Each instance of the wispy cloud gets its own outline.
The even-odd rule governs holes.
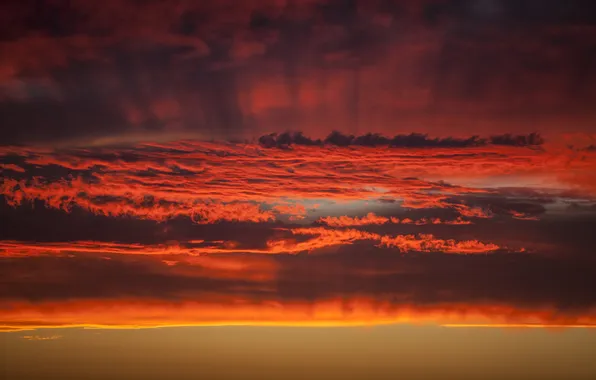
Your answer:
[[[47,336],[39,335],[25,335],[27,336],[22,336],[22,339],[30,341],[47,341],[60,339],[64,336],[60,335],[51,335]]]

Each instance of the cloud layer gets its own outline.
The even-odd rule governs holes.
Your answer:
[[[594,156],[589,152],[543,146],[539,149],[511,143],[456,147],[452,143],[423,147],[402,147],[297,143],[286,149],[267,149],[258,144],[185,141],[115,147],[64,149],[6,146],[0,151],[2,202],[0,209],[7,226],[0,231],[0,276],[2,280],[0,324],[6,330],[52,326],[151,326],[181,324],[363,324],[402,322],[568,325],[593,325],[596,301],[592,295],[594,259],[590,253],[594,238],[588,233],[596,224],[594,187],[590,179],[594,169]],[[505,141],[522,141],[510,136]]]

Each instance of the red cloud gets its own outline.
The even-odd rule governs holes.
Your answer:
[[[262,150],[255,146],[228,145],[189,142],[158,147],[155,151],[141,147],[128,151],[135,159],[130,160],[115,151],[105,150],[99,156],[90,151],[53,152],[16,148],[8,148],[25,156],[27,165],[46,167],[54,165],[73,170],[93,170],[93,182],[78,176],[56,180],[45,179],[41,176],[28,180],[3,178],[2,193],[8,202],[15,205],[27,200],[43,200],[48,206],[67,210],[72,206],[79,206],[96,213],[108,215],[128,215],[159,220],[179,215],[202,215],[206,221],[223,220],[265,221],[273,219],[275,215],[250,202],[279,204],[281,199],[325,199],[344,201],[380,198],[401,200],[403,207],[416,209],[429,208],[450,208],[467,217],[490,217],[489,212],[476,206],[451,202],[450,197],[461,195],[492,192],[479,187],[457,186],[411,178],[414,173],[421,178],[441,176],[449,181],[464,182],[471,176],[474,182],[503,175],[547,178],[556,186],[571,164],[574,172],[587,174],[592,168],[586,161],[568,161],[564,163],[556,156],[537,151],[523,151],[513,148],[488,148],[466,149],[464,155],[455,149],[424,151],[375,148],[327,149],[316,147],[300,147],[290,151]],[[589,185],[584,191],[591,192]]]
[[[30,243],[14,241],[0,241],[0,256],[7,257],[13,257],[46,254],[58,254],[65,255],[76,252],[133,255],[148,255],[169,256],[173,255],[194,256],[213,253],[251,253],[274,254],[291,254],[307,251],[313,251],[324,248],[351,244],[357,241],[370,241],[377,242],[379,246],[395,248],[402,252],[414,251],[427,252],[435,251],[450,253],[486,253],[505,248],[495,244],[479,242],[475,240],[461,241],[439,239],[430,234],[408,235],[384,235],[353,229],[333,229],[322,227],[307,227],[288,230],[290,236],[271,239],[266,242],[266,248],[260,249],[237,247],[233,241],[221,242],[193,241],[164,245],[121,244],[117,243],[90,241],[84,241],[68,243]],[[298,241],[291,236],[312,236],[310,239]]]
[[[25,171],[26,170],[17,165],[13,164],[0,164],[0,171],[5,170],[11,170],[17,172],[24,173]]]
[[[396,224],[413,224],[417,225],[436,224],[463,225],[473,224],[470,221],[464,220],[460,217],[454,220],[443,220],[439,218],[423,218],[415,221],[408,218],[401,219],[394,217],[385,217],[377,215],[371,212],[362,217],[354,217],[344,216],[334,217],[330,216],[321,218],[317,221],[332,227],[346,227],[372,225],[380,225],[389,223]]]

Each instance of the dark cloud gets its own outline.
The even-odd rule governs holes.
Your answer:
[[[88,257],[80,255],[75,258],[39,257],[34,259],[20,258],[0,261],[0,268],[4,291],[0,292],[0,298],[7,300],[17,300],[35,302],[74,299],[99,299],[127,297],[175,300],[183,299],[185,294],[193,294],[196,298],[214,291],[221,294],[232,293],[239,296],[247,294],[234,289],[247,288],[251,285],[249,281],[220,279],[211,277],[199,270],[198,276],[188,276],[167,272],[167,265],[157,260],[148,259],[138,260],[121,260],[108,255],[101,257]],[[258,289],[255,285],[251,293],[258,294]]]
[[[359,136],[349,135],[338,131],[334,131],[323,140],[306,137],[302,132],[294,132],[274,133],[262,136],[258,140],[261,146],[268,148],[282,148],[294,145],[316,146],[333,145],[342,147],[353,146],[379,147],[386,146],[400,148],[459,148],[485,146],[489,144],[525,147],[541,146],[545,140],[537,133],[532,133],[528,135],[517,135],[507,134],[491,136],[487,139],[474,136],[465,139],[452,137],[440,138],[430,138],[427,134],[412,133],[408,135],[397,135],[392,138],[386,137],[377,133],[369,133]]]
[[[596,297],[591,290],[596,285],[593,261],[569,261],[532,254],[504,254],[469,256],[430,254],[395,255],[381,249],[373,249],[356,245],[342,250],[336,254],[287,256],[281,255],[267,258],[277,269],[275,278],[266,282],[267,287],[275,289],[274,293],[262,291],[264,282],[247,279],[217,278],[222,273],[197,265],[180,264],[171,266],[149,257],[125,258],[109,254],[92,256],[77,254],[73,257],[57,257],[47,256],[4,259],[0,261],[0,272],[4,291],[0,292],[0,298],[7,301],[95,300],[122,298],[141,298],[170,301],[201,301],[201,296],[216,293],[222,296],[234,296],[256,303],[274,301],[283,303],[296,301],[313,302],[320,300],[342,298],[347,300],[360,297],[377,301],[388,301],[396,306],[412,304],[429,306],[450,304],[457,305],[498,305],[524,309],[549,307],[564,315],[578,315],[596,306]],[[225,262],[226,255],[213,258],[211,262]]]
[[[508,304],[523,307],[554,305],[562,312],[592,307],[596,301],[586,290],[594,283],[592,270],[582,267],[590,262],[569,262],[522,254],[478,256],[474,257],[433,255],[398,256],[386,255],[361,247],[344,249],[343,255],[331,256],[289,257],[280,278],[279,292],[288,296],[312,300],[340,296],[348,297],[362,294],[378,299],[406,300],[415,304],[462,303]],[[345,250],[350,250],[352,254],[346,254]]]
[[[490,143],[496,145],[519,146],[538,146],[544,144],[544,139],[537,133],[532,133],[528,135],[515,135],[507,134],[495,136],[490,136]]]
[[[449,199],[450,202],[457,203],[463,203],[479,207],[488,210],[493,214],[498,215],[511,215],[512,213],[525,214],[528,216],[540,216],[546,213],[546,206],[550,205],[556,202],[557,198],[553,196],[549,197],[543,194],[531,194],[531,192],[522,195],[518,193],[498,189],[495,194],[488,195],[480,194],[476,195],[456,196]]]

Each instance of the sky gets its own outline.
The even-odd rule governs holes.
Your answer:
[[[101,378],[197,378],[230,379],[293,376],[305,365],[310,378],[405,378],[586,379],[596,377],[596,368],[588,359],[596,354],[596,238],[596,60],[596,4],[592,1],[423,0],[417,1],[362,0],[130,1],[15,1],[0,4],[0,374],[8,379]]]
[[[244,138],[291,129],[322,137],[334,129],[355,134],[374,132],[391,134],[417,132],[441,136],[487,134],[499,132],[593,132],[596,77],[592,68],[596,63],[594,50],[596,7],[591,0],[439,0],[433,1],[349,0],[145,1],[111,0],[106,2],[9,0],[2,3],[0,94],[3,140],[9,143],[69,140],[73,143],[131,140],[148,133],[166,138],[189,135],[201,139]]]

